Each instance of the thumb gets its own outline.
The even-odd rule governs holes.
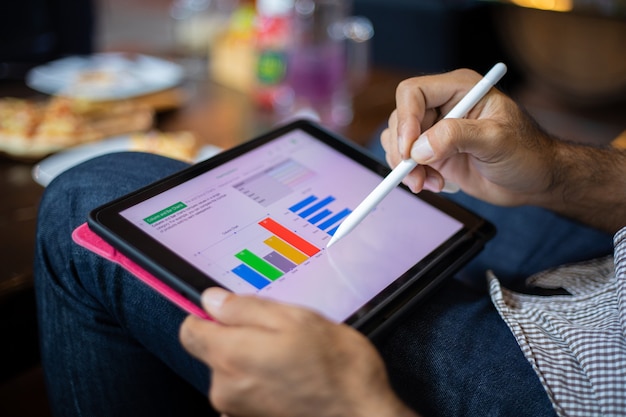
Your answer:
[[[426,165],[433,161],[435,157],[434,151],[431,144],[429,139],[427,133],[422,133],[414,143],[411,148],[410,155],[413,160],[422,165]]]
[[[213,287],[204,291],[201,296],[202,304],[206,311],[220,323],[224,325],[233,326],[249,326],[270,329],[274,329],[282,327],[284,318],[288,316],[288,312],[296,307],[294,307],[264,298],[248,295],[237,295],[219,287]]]
[[[488,120],[460,119],[445,119],[440,121],[418,137],[411,149],[411,158],[421,165],[431,165],[461,153],[466,153],[483,160],[488,160],[493,157],[493,153],[498,147],[498,143],[501,139],[495,132],[501,131]]]

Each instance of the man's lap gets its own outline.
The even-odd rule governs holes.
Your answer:
[[[146,154],[115,154],[86,163],[61,176],[50,185],[42,202],[36,265],[41,325],[51,334],[42,334],[44,366],[48,366],[48,378],[63,378],[61,361],[83,356],[86,349],[104,351],[100,365],[92,358],[82,358],[91,371],[111,375],[110,390],[115,391],[114,379],[121,374],[114,354],[131,351],[135,353],[127,358],[126,377],[157,379],[145,382],[155,386],[150,390],[158,393],[158,378],[165,378],[166,370],[151,373],[143,368],[165,366],[205,395],[209,382],[206,367],[189,356],[178,343],[178,328],[185,314],[118,267],[73,244],[70,240],[71,230],[86,220],[88,210],[184,167],[182,163]],[[529,415],[552,414],[550,404],[542,388],[507,327],[497,314],[485,292],[452,280],[426,303],[409,313],[377,344],[388,365],[392,381],[403,398],[429,415],[461,414],[518,415],[526,410]],[[58,351],[62,331],[54,321],[67,314],[84,336],[83,344],[97,341],[99,345],[80,346],[81,340],[65,343],[66,358],[45,356]],[[521,261],[512,268],[514,279],[529,263]],[[490,260],[485,258],[471,268],[479,272]],[[574,233],[577,228],[565,228],[562,233]],[[95,375],[85,375],[84,383]]]
[[[197,389],[206,392],[208,385],[208,374],[205,367],[185,353],[177,340],[178,328],[185,316],[183,312],[114,264],[99,257],[73,243],[70,236],[74,228],[86,221],[88,212],[97,206],[185,167],[183,163],[151,155],[130,153],[107,156],[77,167],[55,179],[46,189],[40,208],[35,265],[35,275],[43,364],[53,405],[63,415],[80,414],[125,415],[131,410],[138,415],[150,414],[150,410],[163,414],[207,408],[207,400],[183,381],[193,381]]]

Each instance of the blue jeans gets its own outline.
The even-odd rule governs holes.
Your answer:
[[[210,382],[210,373],[206,366],[189,356],[178,342],[178,329],[186,314],[120,268],[73,243],[70,236],[73,229],[85,221],[89,211],[99,205],[185,167],[183,163],[149,154],[121,153],[100,157],[73,168],[55,179],[46,189],[40,205],[35,261],[35,276],[43,363],[51,405],[56,416],[106,416],[213,415],[206,397]],[[392,382],[399,395],[410,405],[427,416],[452,415],[554,416],[551,405],[538,379],[522,354],[514,338],[495,310],[483,288],[467,285],[465,280],[451,280],[425,303],[407,314],[376,343],[387,364]],[[513,247],[499,249],[495,239],[481,256],[464,273],[484,270],[493,260],[490,254],[497,252],[497,269],[513,278],[534,268],[531,263],[544,267],[551,266],[550,258],[560,262],[585,258],[589,253],[572,253],[569,246],[571,240],[559,240],[556,248],[542,247],[543,255],[527,245],[547,241],[538,237],[532,241],[516,241]],[[550,228],[541,227],[542,236],[559,236],[560,230],[582,236],[587,245],[608,253],[612,250],[611,237],[555,217],[550,217]],[[527,224],[521,217],[505,227],[525,229]],[[508,219],[510,210],[494,209],[493,216],[499,213]],[[533,213],[539,217],[549,214],[539,211]],[[538,220],[530,219],[529,223],[539,225]],[[480,282],[484,273],[480,277],[468,281]]]

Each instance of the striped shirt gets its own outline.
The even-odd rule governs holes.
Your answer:
[[[614,236],[614,256],[577,264],[568,265],[540,273],[529,278],[529,284],[545,288],[565,288],[571,295],[547,296],[534,296],[515,293],[503,288],[492,273],[488,274],[491,297],[497,309],[515,336],[523,352],[541,381],[559,416],[626,416],[626,227]]]

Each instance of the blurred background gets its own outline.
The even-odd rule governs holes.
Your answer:
[[[120,96],[87,99],[99,103],[98,120],[107,119],[116,128],[97,135],[90,142],[106,141],[111,135],[129,135],[146,150],[196,161],[199,150],[229,148],[299,114],[312,117],[360,145],[372,148],[393,107],[396,83],[411,76],[468,67],[483,73],[500,60],[510,68],[499,87],[519,101],[548,131],[568,140],[604,145],[625,146],[626,113],[626,0],[256,0],[25,0],[0,4],[0,246],[0,329],[3,341],[0,351],[0,416],[49,416],[38,355],[37,329],[32,284],[32,257],[37,205],[46,182],[34,173],[48,157],[82,146],[81,138],[54,143],[52,148],[39,148],[46,135],[33,136],[16,148],[6,133],[7,104],[16,99],[45,110],[60,98],[77,100],[76,84],[49,87],[31,78],[35,70],[58,70],[45,64],[70,56],[89,58],[101,53],[124,53],[114,57],[125,65],[136,65],[139,56],[155,57],[180,69],[166,85],[132,94],[119,93],[120,83],[108,79],[109,84],[87,85],[87,90],[116,91]],[[148,113],[140,124],[113,115],[120,103]],[[93,115],[76,110],[79,122],[93,128]],[[95,79],[92,67],[89,82]]]

